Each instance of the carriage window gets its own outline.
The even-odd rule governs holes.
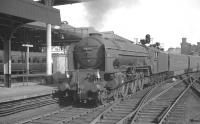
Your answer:
[[[17,61],[16,62],[16,57],[15,56],[11,56],[11,63],[16,63]]]
[[[30,64],[31,63],[33,63],[33,58],[31,56],[29,59]]]
[[[42,58],[42,63],[46,63],[46,58]]]
[[[22,60],[18,59],[18,63],[22,63]]]
[[[157,59],[158,59],[158,52],[155,52],[155,54],[154,58]]]
[[[41,63],[42,62],[42,58],[40,58],[42,57],[38,58],[38,63]]]
[[[33,63],[37,63],[38,62],[38,58],[34,57],[33,59]]]

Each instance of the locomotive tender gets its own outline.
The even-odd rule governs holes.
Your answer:
[[[58,87],[60,96],[60,98],[67,96],[71,97],[73,101],[77,102],[78,101],[92,100],[103,103],[112,98],[117,98],[139,90],[146,86],[151,85],[156,81],[160,81],[170,76],[177,75],[193,71],[198,71],[200,63],[200,57],[196,56],[192,56],[171,54],[166,53],[153,47],[148,47],[144,45],[140,44],[135,44],[129,41],[116,38],[103,37],[99,34],[94,33],[88,37],[84,38],[79,42],[72,47],[68,54],[69,60],[68,59],[70,71],[67,74],[67,78],[60,80]]]

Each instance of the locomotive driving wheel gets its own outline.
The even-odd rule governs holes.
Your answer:
[[[138,89],[141,90],[143,89],[144,77],[143,73],[140,73],[138,79]]]
[[[124,97],[128,94],[128,92],[129,86],[126,82],[126,84],[123,84],[121,93],[123,98]]]
[[[138,81],[138,89],[141,90],[143,89],[143,84],[142,79],[141,77]]]
[[[130,84],[129,94],[130,93],[135,93],[136,91],[136,87],[137,85],[135,80],[133,80]]]
[[[120,95],[121,95],[121,88],[116,88],[118,89],[114,89],[112,93],[114,100],[118,100]]]
[[[107,102],[107,94],[106,90],[101,90],[103,91],[99,91],[99,93],[98,98],[100,103],[102,104],[106,104]]]

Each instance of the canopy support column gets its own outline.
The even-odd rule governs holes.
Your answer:
[[[46,62],[47,66],[47,73],[46,71],[47,76],[51,76],[52,74],[52,58],[51,45],[52,45],[51,40],[51,24],[47,24],[47,43],[46,41],[47,45],[47,62],[46,60],[47,64]]]
[[[46,33],[47,37],[46,35],[47,39],[46,38],[47,42],[46,40],[47,45],[47,49],[46,53],[47,51],[46,62],[46,69],[47,81],[46,79],[47,83],[51,83],[52,81],[52,77],[51,79],[52,75],[52,52],[51,50],[53,49],[51,49],[52,47],[51,48],[52,44],[51,40],[52,42],[51,31],[52,33],[51,28],[51,24],[46,24],[47,26],[47,35]],[[48,6],[52,6],[54,1],[55,0],[45,0],[45,5]]]
[[[12,36],[16,28],[11,28],[13,29],[8,29],[7,31],[3,32],[0,33],[0,37],[3,42],[4,47],[2,48],[4,48],[3,57],[4,58],[3,61],[4,65],[3,63],[4,73],[4,83],[5,87],[9,87],[7,88],[11,87],[11,42]]]

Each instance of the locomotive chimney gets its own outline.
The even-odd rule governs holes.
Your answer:
[[[183,43],[186,43],[187,39],[188,38],[183,37],[182,40]]]

